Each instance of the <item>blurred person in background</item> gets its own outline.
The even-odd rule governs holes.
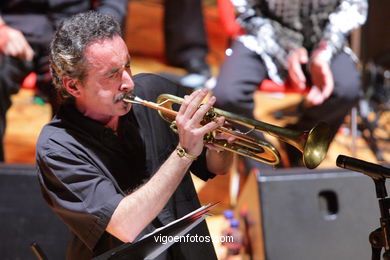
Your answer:
[[[164,0],[164,29],[165,51],[166,60],[169,65],[176,66],[185,69],[187,73],[179,82],[182,85],[193,88],[202,87],[211,76],[211,71],[206,59],[208,52],[208,48],[207,35],[205,29],[202,0]]]
[[[366,21],[368,4],[366,0],[311,0],[307,1],[273,0],[232,0],[236,13],[236,21],[243,29],[244,33],[238,36],[232,43],[232,54],[225,59],[221,66],[214,93],[217,98],[216,107],[233,112],[249,118],[254,118],[254,93],[265,79],[270,79],[276,83],[281,84],[285,83],[290,84],[292,88],[303,92],[307,88],[308,93],[305,98],[305,106],[300,113],[297,122],[286,127],[301,131],[310,129],[320,121],[324,121],[330,124],[333,138],[342,123],[345,116],[356,103],[360,94],[360,75],[356,66],[357,60],[351,49],[347,47],[348,34]],[[301,153],[292,146],[283,144],[289,157],[289,161],[286,166],[302,166]],[[245,159],[247,171],[256,167],[260,169],[263,165],[249,159]],[[263,138],[261,134],[256,132],[257,138]]]

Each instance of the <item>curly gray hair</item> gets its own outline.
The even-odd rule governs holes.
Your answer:
[[[66,90],[62,82],[63,76],[67,75],[71,77],[82,81],[86,75],[86,68],[84,52],[87,46],[92,43],[102,39],[110,39],[117,35],[121,36],[121,29],[119,24],[113,17],[94,11],[90,11],[85,13],[81,13],[64,20],[56,31],[50,46],[50,53],[49,57],[50,61],[50,69],[54,83],[58,96],[60,102],[72,97]]]

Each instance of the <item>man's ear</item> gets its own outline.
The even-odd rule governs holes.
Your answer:
[[[78,80],[75,79],[68,76],[64,76],[62,80],[64,86],[68,93],[75,97],[76,98],[80,96],[80,87],[81,87]]]

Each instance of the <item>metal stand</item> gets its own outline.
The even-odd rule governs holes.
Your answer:
[[[359,108],[359,113],[361,120],[358,127],[362,134],[362,136],[369,146],[372,151],[375,155],[378,161],[383,162],[384,158],[383,154],[378,144],[378,141],[383,141],[390,142],[390,137],[388,136],[384,139],[379,137],[375,132],[378,128],[383,128],[383,132],[387,131],[386,126],[390,120],[386,116],[390,111],[390,68],[380,64],[389,64],[390,56],[390,52],[386,52],[383,56],[382,62],[375,63],[371,62],[364,64],[363,75],[362,73],[363,79],[364,97],[360,100],[358,108]]]
[[[30,244],[30,247],[33,252],[37,258],[39,260],[47,260],[47,257],[46,256],[39,245],[35,242],[34,242]]]
[[[380,228],[370,233],[369,240],[371,244],[372,252],[372,260],[380,260],[380,253],[384,247],[384,251],[383,258],[385,260],[390,260],[390,247],[389,243],[390,235],[390,212],[389,214],[390,206],[390,198],[387,198],[387,193],[385,183],[385,178],[377,179],[372,178],[375,184],[376,195],[379,200],[379,205],[381,217],[380,218]]]
[[[358,127],[362,134],[363,139],[365,140],[371,150],[374,154],[377,160],[381,162],[385,161],[383,154],[378,144],[379,138],[375,134],[375,129],[379,129],[379,121],[382,115],[385,115],[388,110],[385,105],[381,106],[377,106],[369,103],[371,102],[367,100],[361,100],[359,104],[359,109],[361,121]],[[372,120],[369,119],[369,112],[373,110],[375,118]],[[385,141],[390,141],[388,140],[382,140]]]

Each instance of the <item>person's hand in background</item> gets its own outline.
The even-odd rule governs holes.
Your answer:
[[[306,64],[308,61],[308,53],[306,49],[304,48],[298,48],[298,49],[291,51],[287,59],[288,67],[289,80],[294,90],[295,89],[301,91],[305,90],[307,80],[302,69],[302,64]]]
[[[309,69],[311,77],[312,85],[311,89],[306,98],[309,103],[313,105],[319,105],[323,103],[332,93],[334,89],[334,83],[332,71],[331,72],[329,61],[322,55],[324,51],[323,45],[321,45],[319,49],[314,52],[310,60],[310,64]]]
[[[6,25],[0,17],[0,52],[6,55],[12,56],[24,60],[31,61],[33,58],[34,52],[21,31],[12,28]]]

